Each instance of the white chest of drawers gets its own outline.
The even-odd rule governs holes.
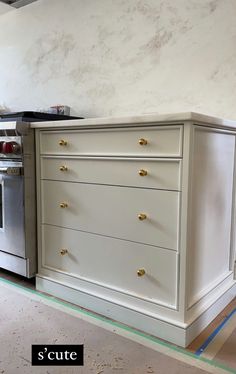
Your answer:
[[[236,287],[233,275],[233,268],[235,256],[234,207],[235,130],[233,125],[223,126],[215,120],[202,116],[195,116],[191,113],[165,118],[158,116],[146,116],[138,118],[87,120],[50,124],[36,124],[38,205],[38,232],[39,268],[37,278],[37,289],[44,291],[182,346],[187,346],[236,294]]]

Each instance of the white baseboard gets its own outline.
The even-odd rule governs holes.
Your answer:
[[[72,303],[80,306],[117,321],[163,339],[179,345],[184,346],[185,342],[185,330],[182,328],[154,318],[107,301],[61,284],[52,280],[47,279],[38,275],[36,278],[36,286],[37,290],[47,293]]]
[[[179,327],[176,320],[176,325],[143,314],[137,311],[132,310],[78,290],[67,286],[47,277],[37,275],[36,280],[36,286],[37,290],[50,294],[66,301],[90,310],[134,328],[162,339],[182,347],[186,347],[199,334],[236,295],[236,284],[227,291],[206,310],[191,324],[186,328]]]
[[[201,331],[205,329],[211,322],[236,296],[236,283],[235,283],[223,294],[209,307],[197,318],[190,324],[188,325],[187,329],[186,342],[188,346],[191,343],[193,339],[199,335]]]

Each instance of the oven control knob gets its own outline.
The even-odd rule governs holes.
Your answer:
[[[14,155],[15,154],[19,154],[21,150],[21,145],[16,142],[11,142]]]
[[[12,142],[3,142],[2,149],[2,153],[4,154],[8,154],[13,153],[13,151]]]
[[[2,153],[5,154],[9,154],[13,153],[15,154],[19,153],[21,148],[19,144],[16,142],[3,142],[2,147]]]

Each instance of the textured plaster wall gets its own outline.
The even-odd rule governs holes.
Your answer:
[[[197,111],[236,119],[236,0],[231,0],[41,0],[22,8],[0,16],[0,105],[4,105],[13,110],[39,109],[62,103],[71,106],[73,114],[88,116],[122,115],[155,112]]]

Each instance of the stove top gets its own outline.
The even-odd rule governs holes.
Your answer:
[[[83,119],[83,117],[80,117],[63,115],[48,113],[33,111],[23,111],[21,112],[16,112],[4,114],[0,114],[0,122],[15,121],[32,122],[49,121],[64,120]]]

